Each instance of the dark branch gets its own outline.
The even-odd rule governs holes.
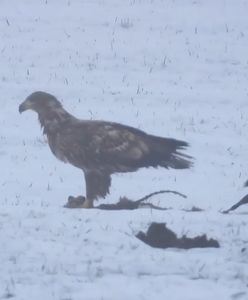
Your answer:
[[[248,204],[248,195],[247,195],[243,197],[239,202],[235,204],[227,210],[226,210],[221,213],[225,213],[225,214],[229,213],[229,212],[234,210],[241,206],[241,205]]]
[[[164,193],[172,193],[176,195],[178,195],[184,198],[187,198],[187,196],[179,192],[172,190],[163,190],[155,192],[154,192],[147,195],[138,200],[134,201],[140,203],[144,201],[145,201],[153,196]]]

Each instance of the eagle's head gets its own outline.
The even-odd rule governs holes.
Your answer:
[[[49,111],[56,109],[62,108],[62,106],[60,102],[52,95],[48,93],[40,91],[37,91],[28,96],[24,102],[19,106],[19,112],[21,113],[27,110],[31,110],[35,111],[39,114],[43,114],[44,112]]]

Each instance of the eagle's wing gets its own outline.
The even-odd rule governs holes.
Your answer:
[[[156,167],[161,166],[167,168],[172,168],[181,169],[188,168],[192,165],[191,160],[192,158],[180,152],[180,150],[184,150],[188,145],[186,142],[169,138],[163,138],[147,134],[144,132],[138,129],[116,123],[108,123],[104,122],[94,131],[96,135],[92,135],[90,141],[90,147],[95,156],[100,158],[99,159],[103,162],[109,163],[117,168],[117,172],[120,171],[122,172],[135,170],[141,167],[150,167],[148,166]]]
[[[107,123],[100,127],[98,129],[92,137],[90,144],[92,151],[95,151],[95,155],[99,155],[107,161],[111,161],[118,160],[119,163],[126,163],[136,161],[141,159],[145,155],[149,152],[149,148],[144,137],[147,135],[141,131],[137,130],[118,124]]]
[[[59,157],[58,153],[63,153],[66,158],[64,161],[68,161],[74,165],[86,169],[94,169],[105,168],[110,170],[110,173],[115,172],[117,165],[122,167],[122,171],[126,171],[133,167],[133,163],[138,161],[147,154],[149,153],[149,148],[144,138],[146,134],[136,129],[115,123],[96,121],[82,121],[77,123],[67,124],[61,130],[57,137],[56,147],[57,155],[55,156]]]
[[[58,140],[58,144],[68,161],[74,165],[86,169],[99,169],[104,170],[108,173],[134,171],[141,167],[158,166],[177,168],[187,168],[191,165],[187,160],[188,157],[177,151],[186,148],[187,143],[181,141],[149,135],[142,131],[137,129],[116,123],[96,121],[82,121],[77,123],[66,126],[66,130],[62,131]]]

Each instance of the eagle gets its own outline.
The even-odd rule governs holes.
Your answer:
[[[19,112],[21,113],[27,110],[31,110],[36,112],[41,126],[43,130],[43,134],[47,136],[48,143],[53,154],[61,161],[68,163],[82,170],[84,174],[86,186],[86,196],[83,205],[84,208],[93,208],[95,200],[105,197],[109,192],[111,181],[111,175],[117,173],[134,172],[140,168],[149,167],[160,167],[178,169],[186,169],[191,167],[192,163],[192,157],[181,152],[189,146],[187,142],[170,138],[164,138],[148,134],[138,129],[117,123],[98,120],[82,120],[75,117],[65,110],[56,97],[48,93],[41,91],[36,91],[27,97],[25,101],[19,105]]]

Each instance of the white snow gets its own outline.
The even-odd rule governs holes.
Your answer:
[[[0,163],[1,167],[0,228],[0,298],[48,300],[116,299],[197,300],[221,299],[239,300],[248,299],[248,230],[247,207],[242,207],[227,216],[219,211],[228,208],[246,194],[243,184],[247,179],[248,101],[248,0],[128,0],[80,0],[0,0]],[[82,172],[58,161],[52,155],[45,141],[34,113],[18,114],[18,106],[32,91],[43,90],[53,94],[62,101],[66,109],[80,118],[115,121],[140,128],[152,134],[186,140],[192,145],[187,152],[195,157],[194,169],[181,171],[145,169],[135,173],[113,176],[111,193],[102,203],[116,202],[123,195],[136,199],[159,189],[174,189],[188,195],[187,199],[166,195],[155,196],[152,203],[173,208],[167,211],[144,209],[132,211],[71,210],[63,208],[68,196],[84,193],[84,180]],[[218,239],[221,245],[220,249],[164,250],[151,248],[134,237],[139,230],[145,231],[152,221],[164,222],[180,236],[186,234],[191,237],[205,233],[210,237]],[[184,212],[193,206],[204,208],[204,212]]]

